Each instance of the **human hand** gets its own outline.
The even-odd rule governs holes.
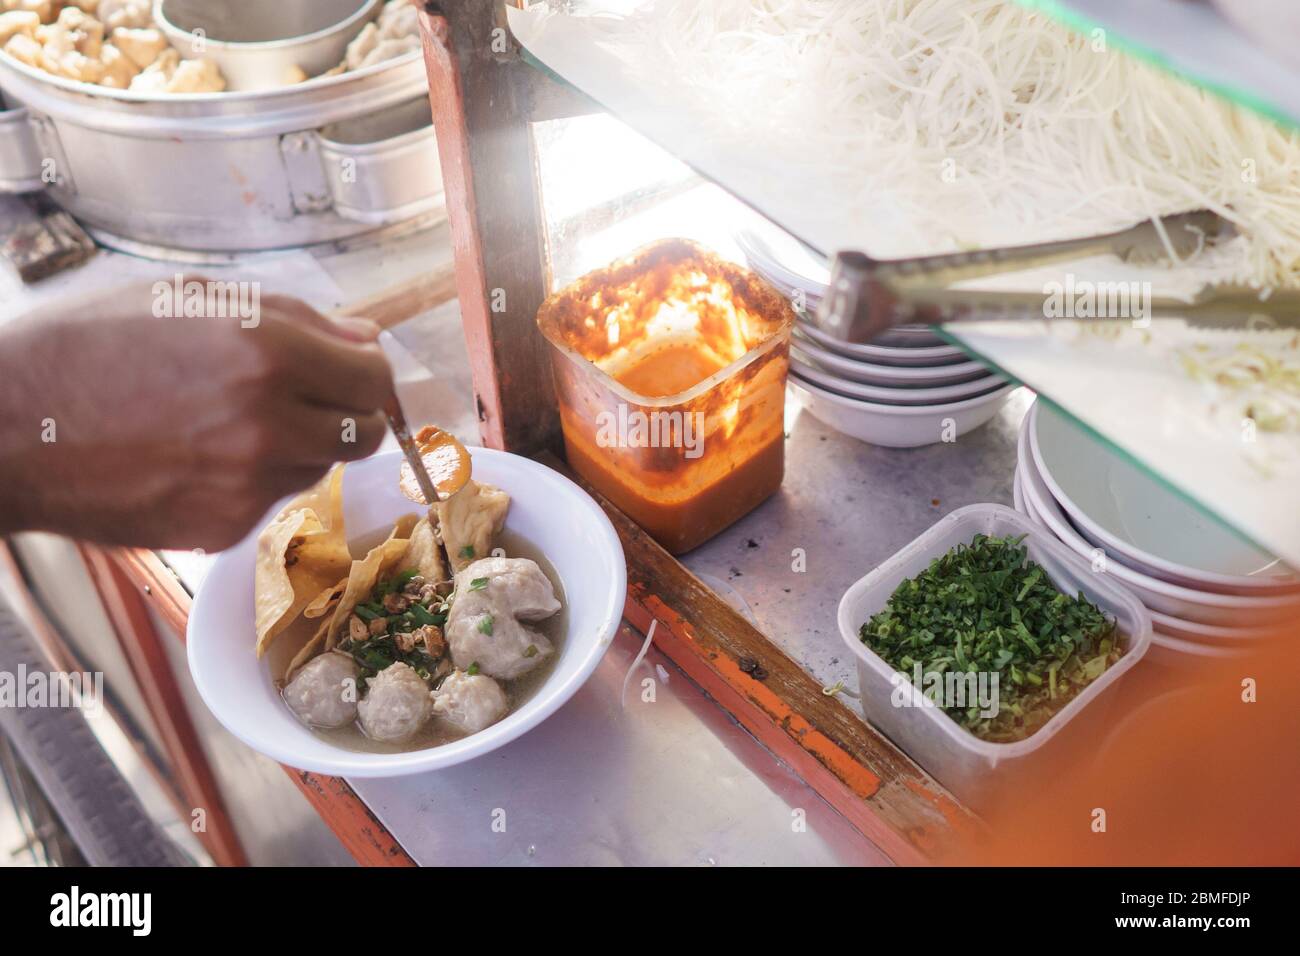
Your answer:
[[[222,549],[238,541],[278,498],[313,484],[335,462],[362,458],[376,451],[386,428],[381,408],[392,393],[391,371],[374,338],[378,330],[372,323],[354,320],[332,321],[296,298],[262,296],[255,324],[234,317],[157,317],[160,285],[136,285],[55,310],[42,310],[0,330],[0,533],[41,529],[103,543],[148,547]],[[218,313],[210,296],[203,315]]]

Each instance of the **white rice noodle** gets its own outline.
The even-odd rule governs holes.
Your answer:
[[[963,249],[1092,234],[1126,227],[1145,217],[1206,207],[1230,219],[1245,236],[1216,251],[1231,257],[1229,276],[1262,288],[1300,285],[1300,138],[1118,51],[1094,48],[1095,38],[1074,33],[1040,15],[1001,0],[658,0],[636,16],[625,56],[646,82],[692,90],[693,106],[715,122],[717,135],[747,142],[756,155],[775,156],[821,181],[830,196],[865,215],[885,201],[929,244]]]

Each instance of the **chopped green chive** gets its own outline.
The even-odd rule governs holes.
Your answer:
[[[1081,594],[1072,597],[1057,590],[1045,570],[1029,559],[1022,537],[997,538],[981,534],[932,561],[927,569],[897,586],[885,607],[860,627],[860,640],[913,682],[918,670],[927,684],[934,676],[997,674],[997,715],[989,716],[978,706],[943,700],[945,712],[962,727],[982,739],[998,742],[1015,741],[1031,735],[1123,654],[1114,622]]]
[[[475,557],[475,549],[473,545],[466,545],[460,549],[459,556],[463,559],[467,559]]]
[[[421,625],[435,625],[439,624],[439,620],[422,605],[417,603],[412,605],[408,612],[414,621]],[[441,619],[445,622],[445,616]]]
[[[479,632],[489,636],[493,634],[494,622],[492,615],[485,615],[478,621],[477,629]]]
[[[470,591],[479,591],[485,589],[488,585],[490,579],[486,577],[474,578],[470,583],[469,588]]]
[[[480,672],[480,668],[478,662],[474,661],[466,670],[466,674],[470,676],[476,675]]]

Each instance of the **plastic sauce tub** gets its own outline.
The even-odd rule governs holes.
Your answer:
[[[1105,707],[1095,703],[1144,657],[1153,640],[1150,616],[1136,597],[1104,573],[1098,572],[1019,512],[997,504],[978,504],[955,510],[847,590],[839,605],[838,618],[842,638],[857,661],[861,704],[865,719],[962,800],[977,806],[999,791],[998,777],[1025,764],[1086,711],[1086,722],[1099,738],[1105,734]],[[1028,557],[1042,567],[1058,590],[1072,595],[1080,592],[1116,621],[1124,655],[1027,739],[1008,743],[989,742],[972,735],[922,696],[921,689],[909,688],[911,706],[893,705],[895,669],[861,642],[858,629],[875,613],[882,610],[899,584],[923,572],[932,560],[981,533],[998,537],[1025,535]]]
[[[536,322],[551,346],[552,367],[569,465],[673,554],[691,550],[752,510],[780,488],[784,467],[784,406],[790,331],[795,318],[788,302],[760,278],[683,239],[656,242],[555,292],[539,309]]]

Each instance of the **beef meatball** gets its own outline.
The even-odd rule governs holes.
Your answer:
[[[455,665],[466,671],[476,662],[485,674],[503,680],[514,679],[535,667],[554,650],[545,635],[526,624],[552,616],[561,609],[550,580],[534,561],[521,558],[492,557],[475,561],[455,575],[455,593],[445,631]]]
[[[304,722],[314,727],[335,728],[345,726],[356,719],[358,711],[357,665],[346,655],[331,652],[320,655],[301,667],[284,689],[283,696],[290,709]]]
[[[361,725],[368,736],[379,741],[400,741],[414,734],[429,718],[432,707],[428,686],[410,666],[399,662],[391,665],[374,677],[367,680],[367,694],[357,707]]]
[[[452,672],[432,694],[434,715],[467,733],[476,733],[500,720],[508,710],[508,701],[505,693],[495,680],[483,674],[469,675],[463,671],[457,670]]]

